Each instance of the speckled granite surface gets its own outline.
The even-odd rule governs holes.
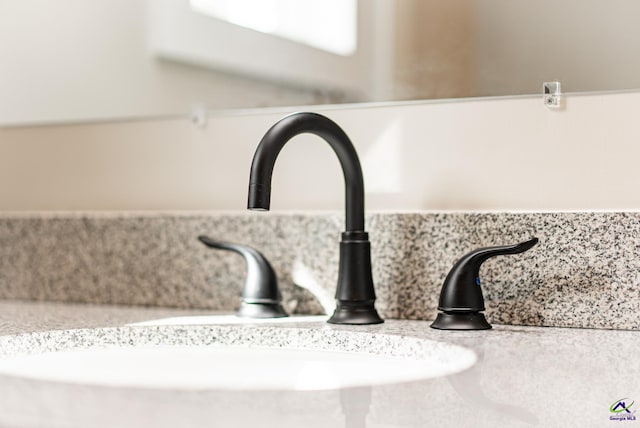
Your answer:
[[[475,364],[466,370],[440,377],[406,383],[396,383],[337,390],[303,391],[280,391],[144,388],[42,380],[28,377],[0,375],[0,425],[27,427],[176,427],[228,426],[241,427],[266,426],[293,427],[414,427],[439,426],[464,427],[577,427],[634,426],[638,421],[613,421],[612,404],[626,396],[628,403],[640,398],[640,389],[636,376],[640,371],[638,331],[622,331],[503,326],[488,331],[452,332],[432,330],[425,321],[390,320],[383,324],[368,326],[333,326],[320,321],[306,322],[303,317],[283,326],[271,322],[234,325],[217,325],[215,314],[205,323],[199,311],[0,301],[0,365],[5,355],[42,352],[73,347],[135,346],[212,345],[217,341],[242,346],[262,345],[300,348],[320,346],[324,349],[348,349],[363,353],[390,353],[421,358],[430,351],[429,342],[441,347],[460,346],[476,355]],[[157,318],[173,317],[194,318],[193,324],[130,326],[131,322],[162,322]]]
[[[342,214],[215,213],[186,215],[86,214],[16,215],[0,217],[0,298],[231,310],[238,306],[245,265],[239,255],[207,249],[195,239],[200,234],[253,246],[265,254],[278,273],[286,307],[294,313],[321,313],[331,310],[338,268],[338,240],[344,224]],[[640,329],[640,213],[426,213],[384,213],[367,215],[367,226],[372,244],[373,272],[380,314],[386,318],[429,320],[435,316],[440,287],[449,269],[460,256],[477,247],[510,244],[537,236],[541,243],[524,254],[487,260],[481,272],[488,318],[491,322],[516,325]]]

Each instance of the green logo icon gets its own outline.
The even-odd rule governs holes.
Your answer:
[[[616,414],[624,412],[629,413],[631,413],[630,409],[634,405],[635,401],[631,401],[631,403],[627,404],[630,399],[628,398],[623,398],[618,400],[611,404],[609,411],[612,413],[616,413]]]

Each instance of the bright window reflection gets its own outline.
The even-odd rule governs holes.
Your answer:
[[[191,10],[213,17],[250,29],[265,33],[272,34],[333,53],[345,56],[354,54],[357,47],[357,0],[190,0]]]

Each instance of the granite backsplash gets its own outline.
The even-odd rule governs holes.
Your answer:
[[[237,308],[245,271],[243,259],[237,254],[209,249],[197,240],[198,235],[250,245],[264,253],[277,272],[286,308],[293,313],[317,314],[331,311],[337,278],[339,239],[344,220],[341,214],[223,213],[168,213],[138,214],[132,213],[6,214],[0,217],[0,299],[11,299],[229,310]],[[372,259],[378,311],[385,318],[429,320],[435,317],[439,294],[444,278],[456,260],[470,250],[480,247],[515,243],[537,236],[541,242],[526,253],[487,260],[481,271],[487,318],[493,323],[520,325],[625,329],[640,329],[640,212],[546,212],[542,213],[462,212],[417,212],[413,213],[374,213],[367,215],[367,227],[372,245]]]

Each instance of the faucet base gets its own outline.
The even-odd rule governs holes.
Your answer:
[[[378,314],[372,302],[358,305],[351,302],[348,304],[342,304],[338,301],[334,313],[327,322],[334,324],[339,324],[362,325],[384,323],[383,319]]]
[[[368,239],[368,233],[363,231],[348,231],[342,233],[342,238],[340,243],[339,274],[336,292],[336,301],[337,305],[334,314],[327,322],[335,324],[347,324],[358,325],[383,323],[382,319],[378,314],[374,306],[375,297],[371,266],[370,243]]]
[[[288,315],[283,308],[281,304],[277,303],[252,303],[242,302],[240,307],[236,313],[237,317],[252,318],[276,318],[287,317]]]
[[[483,313],[479,312],[440,312],[433,323],[431,324],[431,328],[443,330],[480,330],[491,329],[492,327],[486,319]]]

